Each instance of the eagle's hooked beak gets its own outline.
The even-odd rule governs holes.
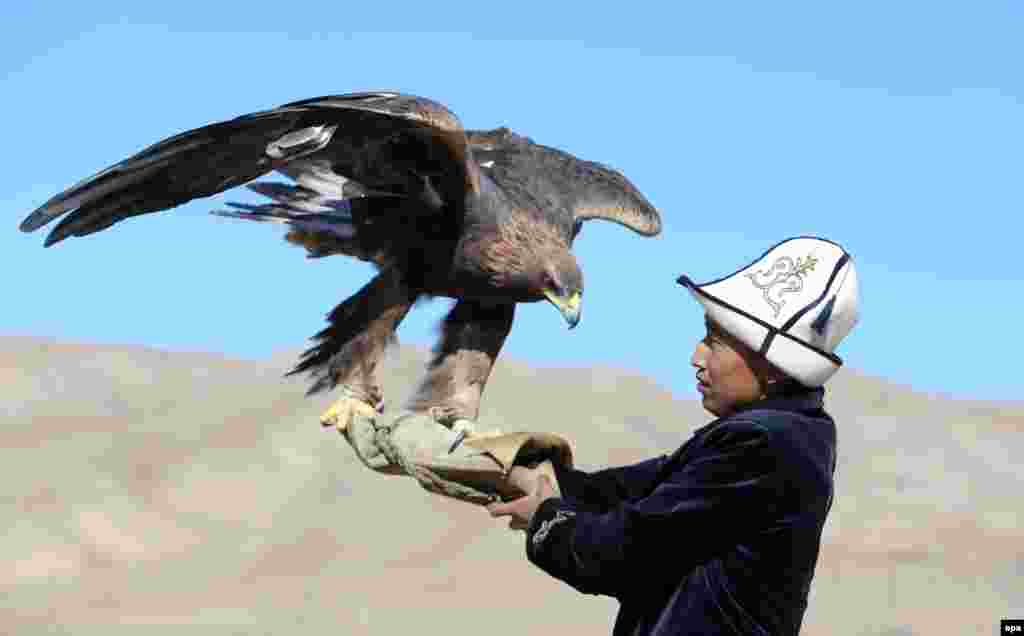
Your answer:
[[[570,329],[574,328],[579,322],[581,314],[581,293],[577,291],[573,293],[567,298],[558,295],[554,292],[549,290],[545,290],[544,294],[548,301],[552,303],[560,312],[568,324]]]

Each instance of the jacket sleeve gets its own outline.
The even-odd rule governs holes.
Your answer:
[[[621,597],[630,587],[654,585],[661,578],[677,580],[698,564],[711,558],[736,541],[741,532],[753,532],[774,522],[781,459],[774,450],[769,432],[752,422],[730,423],[710,432],[699,448],[647,496],[635,501],[623,501],[603,512],[593,512],[574,505],[569,499],[551,498],[543,502],[534,515],[527,532],[527,559],[549,574],[586,593]]]
[[[559,464],[555,464],[555,472],[561,494],[566,503],[575,509],[593,512],[604,512],[625,501],[634,501],[650,493],[667,461],[667,456],[662,455],[633,465],[605,469],[591,473],[566,468]]]

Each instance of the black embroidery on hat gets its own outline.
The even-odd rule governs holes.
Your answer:
[[[810,325],[811,329],[815,331],[818,335],[823,337],[827,323],[831,316],[836,300],[836,296],[833,296]]]
[[[744,274],[762,293],[763,299],[773,308],[773,317],[778,317],[786,303],[781,296],[801,291],[804,287],[803,277],[812,270],[819,260],[811,253],[806,258],[798,257],[795,262],[790,256],[779,256],[767,270],[761,270]],[[772,298],[773,293],[777,298]]]

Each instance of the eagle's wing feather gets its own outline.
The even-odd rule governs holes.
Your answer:
[[[634,185],[620,172],[599,163],[583,160],[560,150],[540,145],[503,128],[490,131],[468,131],[468,137],[473,156],[486,174],[502,187],[527,188],[539,205],[555,216],[564,213],[567,218],[554,220],[571,223],[574,237],[582,222],[589,219],[603,219],[616,222],[644,236],[654,236],[661,232],[661,219],[658,211]]]
[[[29,215],[19,226],[24,232],[33,231],[68,213],[47,237],[46,246],[70,236],[81,236],[102,230],[125,218],[163,210],[240,185],[276,169],[286,169],[289,162],[306,156],[328,161],[335,170],[368,188],[409,196],[421,196],[428,191],[434,204],[462,200],[467,189],[478,187],[475,163],[471,163],[460,123],[446,108],[430,100],[396,93],[363,93],[310,99],[194,129],[159,142],[60,193]]]
[[[321,168],[328,165],[333,173],[349,178],[367,187],[407,196],[416,196],[425,185],[434,188],[444,202],[461,201],[468,190],[478,190],[476,166],[471,160],[464,129],[456,116],[441,104],[426,98],[397,93],[379,92],[320,97],[287,104],[281,108],[312,108],[318,111],[338,113],[342,125],[330,144],[309,155],[308,159],[319,161]],[[313,164],[307,162],[295,171],[309,175]]]
[[[662,225],[658,211],[626,177],[616,170],[595,162],[576,160],[569,181],[572,193],[574,218],[577,222],[592,219],[603,219],[618,223],[644,236],[654,236],[660,233]]]

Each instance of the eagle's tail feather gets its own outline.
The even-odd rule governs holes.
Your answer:
[[[258,182],[246,186],[250,189],[272,199],[272,203],[253,204],[237,202],[227,202],[227,206],[232,210],[213,210],[211,214],[227,217],[258,221],[267,221],[287,224],[293,227],[309,231],[320,231],[334,234],[341,238],[352,238],[355,233],[350,199],[337,198],[303,187],[274,182]]]
[[[334,238],[349,239],[354,237],[356,233],[355,227],[352,222],[352,217],[339,214],[327,214],[307,212],[276,204],[262,204],[258,205],[241,203],[229,202],[228,205],[232,210],[215,210],[210,213],[219,216],[264,222],[273,222],[285,224],[297,229],[309,232],[319,232],[331,234]]]
[[[369,249],[359,235],[360,221],[366,222],[367,211],[378,202],[384,200],[398,201],[395,194],[367,189],[357,182],[333,174],[330,178],[320,173],[293,173],[303,181],[298,185],[276,182],[259,182],[248,184],[248,188],[271,199],[270,203],[253,204],[228,201],[229,210],[213,210],[211,214],[233,218],[287,224],[291,229],[284,238],[290,243],[307,248],[309,258],[317,258],[334,254],[343,254],[384,265],[386,258],[380,249]]]
[[[307,392],[308,395],[335,388],[339,384],[346,384],[371,393],[375,387],[374,372],[387,346],[396,340],[395,331],[420,294],[406,285],[396,268],[386,268],[359,291],[334,308],[327,316],[329,325],[312,338],[317,344],[304,352],[297,365],[285,375],[309,372],[314,382]]]

